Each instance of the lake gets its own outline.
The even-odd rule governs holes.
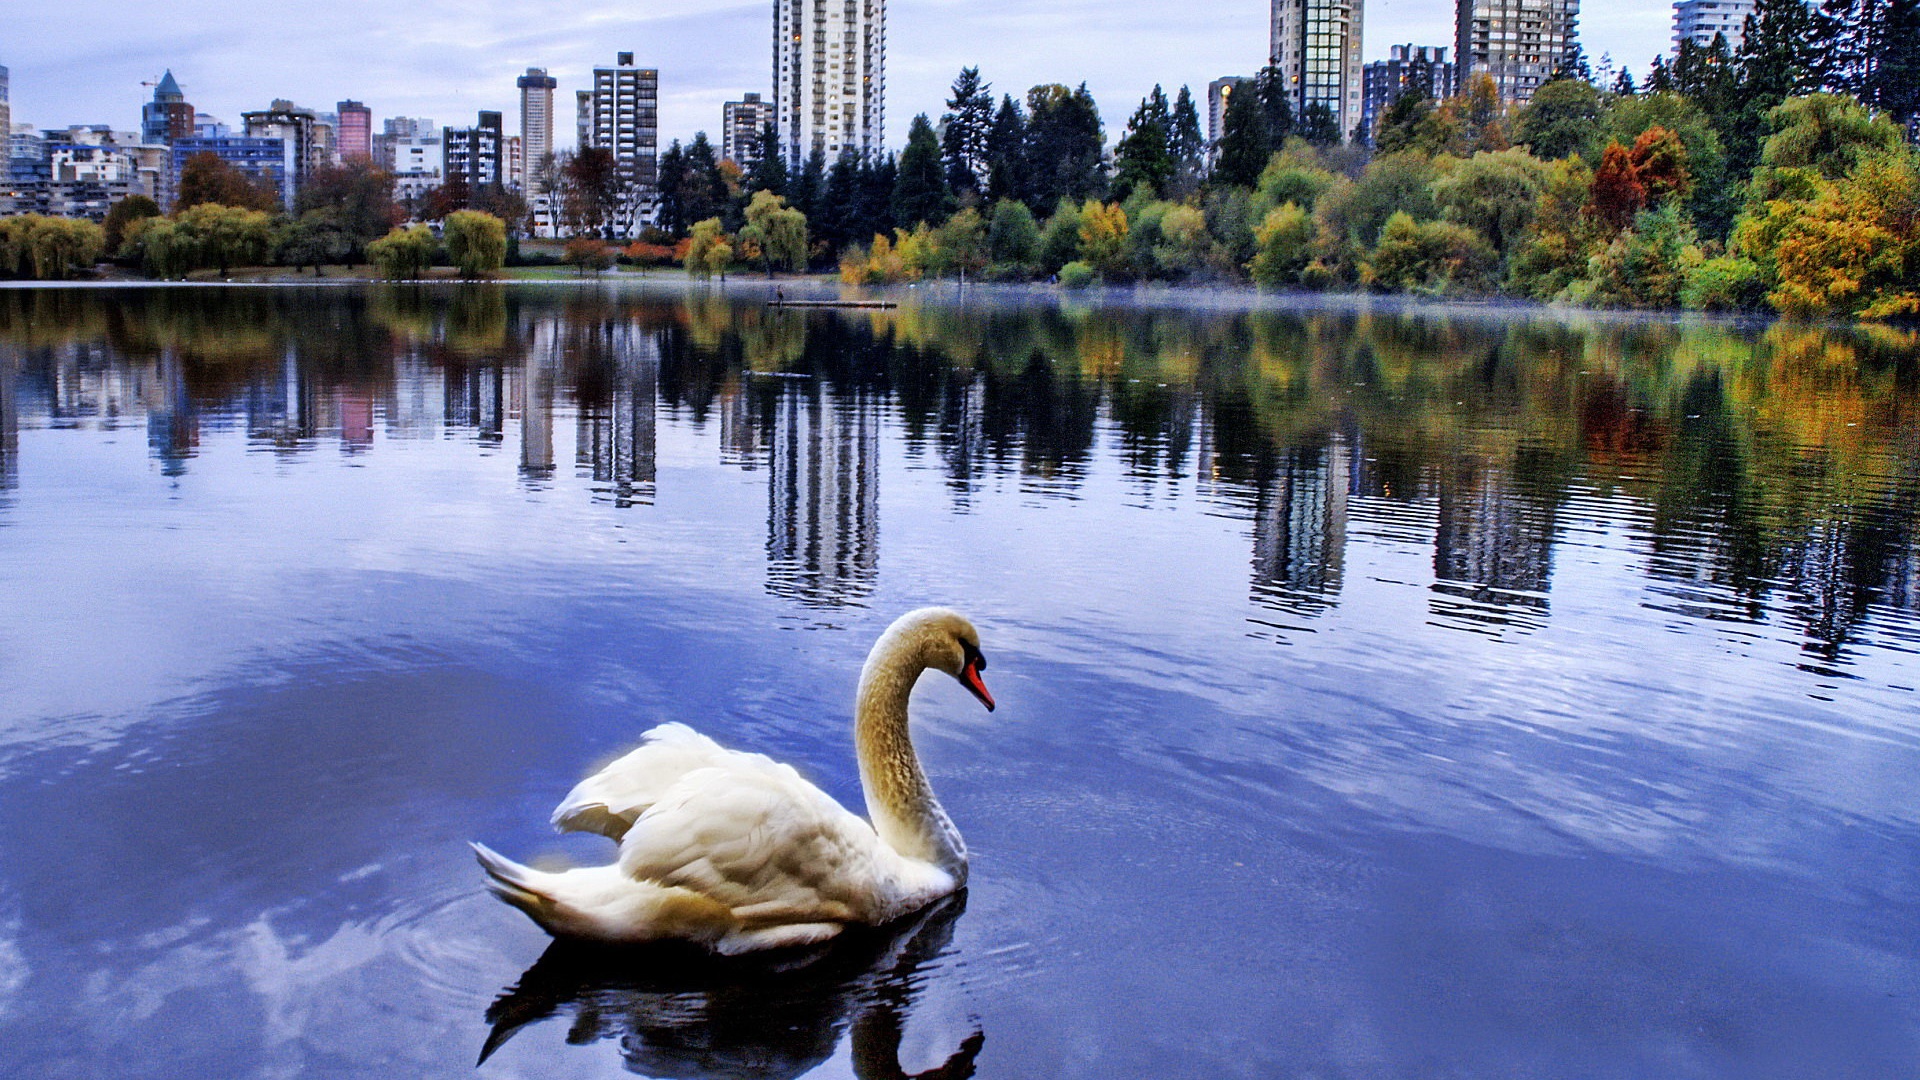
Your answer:
[[[718,289],[594,285],[0,289],[0,1073],[25,1077],[502,1077],[1463,1078],[1912,1078],[1920,1067],[1920,349],[1912,332],[1154,292],[1061,298],[1042,291],[904,291],[890,310],[773,310],[754,282]],[[934,676],[915,695],[915,736],[934,786],[973,850],[971,886],[962,901],[802,957],[728,965],[560,946],[484,891],[467,840],[539,863],[606,861],[606,840],[552,834],[546,816],[575,781],[667,719],[791,763],[847,805],[862,806],[849,720],[861,659],[895,615],[934,602],[964,610],[981,630],[996,713]]]

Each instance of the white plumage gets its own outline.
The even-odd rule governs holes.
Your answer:
[[[908,613],[881,635],[863,669],[856,705],[856,743],[872,824],[847,810],[788,766],[760,754],[728,750],[681,723],[668,723],[646,733],[639,747],[577,785],[553,813],[558,830],[599,832],[620,843],[612,865],[548,873],[522,866],[478,844],[473,845],[495,893],[556,935],[634,942],[682,938],[727,954],[824,941],[850,923],[886,923],[956,890],[966,881],[966,849],[925,780],[907,732],[907,703],[913,684],[928,666],[948,672],[992,708],[979,672],[985,665],[972,624],[950,610],[931,608]]]

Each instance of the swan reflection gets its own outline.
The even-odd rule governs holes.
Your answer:
[[[781,955],[721,958],[690,948],[653,946],[621,948],[558,940],[485,1013],[492,1027],[478,1060],[483,1063],[521,1029],[562,1012],[573,1015],[566,1041],[577,1046],[617,1037],[627,1069],[644,1076],[682,1080],[778,1080],[801,1076],[828,1059],[849,1028],[854,1073],[865,1080],[914,1076],[923,1080],[964,1080],[972,1075],[985,1034],[975,1030],[936,1068],[909,1075],[898,1062],[903,1033],[932,965],[948,951],[954,923],[966,904],[963,892],[889,926],[851,931],[821,947]]]

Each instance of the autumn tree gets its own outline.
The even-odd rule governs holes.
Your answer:
[[[807,264],[808,246],[807,221],[803,214],[786,206],[784,199],[766,190],[755,194],[745,212],[745,225],[739,238],[758,247],[768,277],[772,277],[776,265],[795,271],[803,270]]]
[[[443,225],[448,254],[462,278],[480,278],[499,270],[504,263],[507,245],[505,224],[498,218],[480,211],[464,210],[449,215]]]
[[[1628,227],[1637,213],[1646,206],[1647,192],[1632,161],[1631,153],[1616,141],[1608,144],[1594,173],[1590,190],[1589,213],[1611,231],[1618,231]]]
[[[278,193],[268,189],[210,151],[193,154],[184,164],[174,202],[175,213],[203,204],[215,204],[271,213],[283,209]]]

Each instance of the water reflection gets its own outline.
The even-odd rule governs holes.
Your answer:
[[[1044,500],[1079,497],[1111,461],[1137,506],[1192,501],[1245,522],[1252,604],[1309,619],[1336,609],[1350,584],[1354,538],[1426,530],[1426,609],[1437,626],[1491,633],[1547,626],[1570,507],[1605,506],[1606,527],[1630,531],[1652,605],[1688,618],[1751,623],[1783,616],[1800,628],[1809,665],[1843,670],[1860,625],[1878,606],[1914,610],[1920,465],[1914,333],[1898,330],[1591,323],[1525,314],[1500,319],[1451,314],[912,306],[883,313],[774,312],[721,297],[411,288],[357,291],[11,290],[0,298],[0,492],[17,484],[21,427],[113,426],[140,417],[161,476],[187,474],[208,426],[243,429],[252,447],[298,461],[329,440],[347,454],[379,453],[382,441],[458,437],[485,451],[517,441],[519,477],[543,488],[569,451],[591,498],[636,513],[659,499],[662,418],[716,434],[719,463],[766,474],[765,588],[802,606],[862,605],[880,577],[880,446],[897,427],[910,469],[938,470],[957,511],[1003,485]]]
[[[677,949],[616,949],[557,941],[486,1010],[491,1030],[479,1056],[482,1064],[525,1028],[559,1014],[569,1014],[566,1042],[583,1046],[614,1038],[628,1070],[645,1076],[683,1080],[782,1080],[803,1075],[831,1057],[849,1030],[854,1073],[863,1080],[899,1080],[909,1075],[900,1063],[902,1037],[929,972],[949,950],[954,922],[966,906],[963,893],[890,927],[864,930],[799,956],[716,958]],[[937,1067],[910,1075],[933,1080],[964,1080],[971,1075],[985,1035],[975,1029]]]

